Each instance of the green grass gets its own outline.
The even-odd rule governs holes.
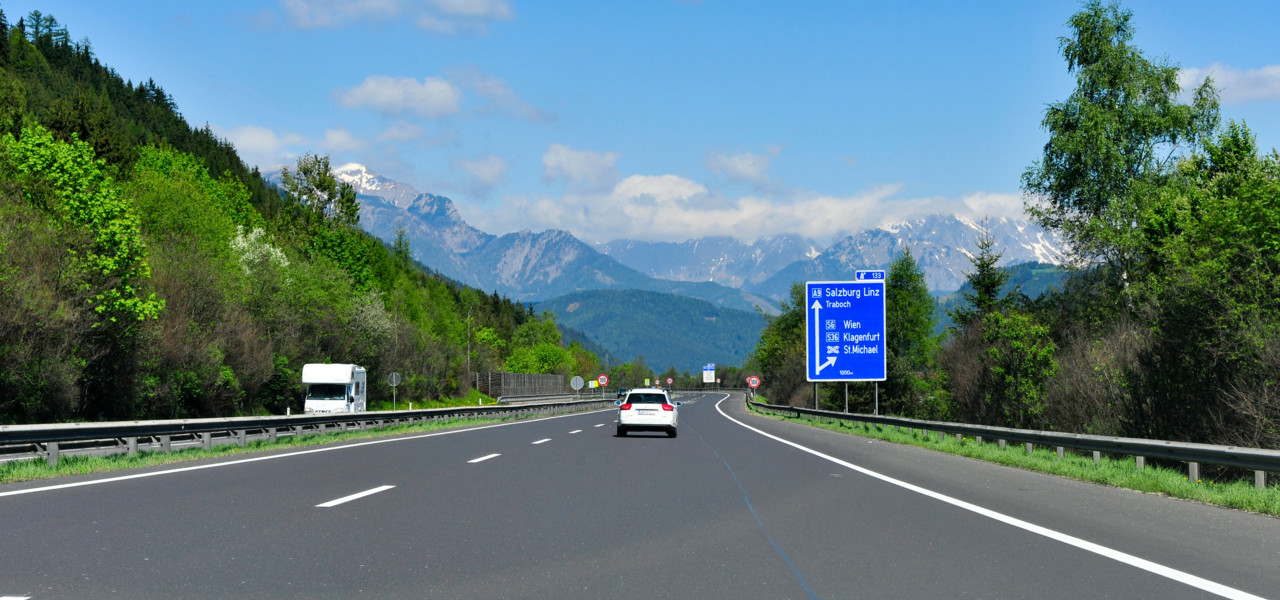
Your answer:
[[[441,408],[449,408],[473,406],[490,406],[498,404],[496,400],[473,389],[469,391],[467,395],[459,398],[441,398],[432,400],[412,399],[401,398],[394,403],[389,400],[369,404],[369,410],[374,411],[409,410],[417,410]]]
[[[761,415],[849,434],[939,451],[1019,468],[1148,493],[1157,494],[1280,517],[1280,486],[1270,485],[1264,489],[1255,488],[1252,481],[1190,481],[1182,470],[1149,465],[1138,470],[1132,457],[1112,458],[1104,455],[1096,465],[1091,456],[1074,453],[1069,450],[1059,459],[1054,449],[1037,447],[1028,455],[1022,444],[1010,444],[1002,451],[993,439],[980,444],[970,436],[957,441],[954,435],[946,435],[940,440],[936,432],[896,430],[892,427],[843,421],[824,423],[801,418],[777,415],[755,409],[748,404],[749,410]]]
[[[198,447],[170,452],[146,451],[130,455],[125,454],[108,456],[63,455],[57,466],[51,466],[43,459],[16,461],[0,464],[0,484],[89,474],[248,454],[265,451],[323,445],[372,438],[421,433],[438,430],[497,423],[511,419],[445,419],[414,424],[393,425],[381,428],[325,434],[305,434],[301,436],[281,436],[274,444],[266,440],[251,441],[243,449],[233,444],[215,446],[210,452]]]

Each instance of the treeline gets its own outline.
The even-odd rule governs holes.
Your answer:
[[[387,245],[362,231],[352,189],[332,177],[326,156],[305,156],[276,188],[243,163],[229,143],[184,121],[171,97],[153,81],[130,83],[99,62],[87,41],[75,42],[54,16],[33,12],[12,23],[0,12],[0,424],[90,419],[173,418],[275,413],[301,409],[300,368],[307,362],[354,362],[370,368],[372,401],[391,396],[383,376],[393,370],[401,373],[400,398],[435,398],[468,394],[472,372],[505,369],[569,373],[581,368],[598,369],[594,355],[578,347],[564,348],[553,320],[535,315],[531,306],[462,286],[426,271],[412,260],[404,236]]]
[[[1245,123],[1221,123],[1216,90],[1209,79],[1183,97],[1176,66],[1148,58],[1132,44],[1132,14],[1117,4],[1094,1],[1070,18],[1071,33],[1059,43],[1077,87],[1066,100],[1049,105],[1042,123],[1051,136],[1042,156],[1021,177],[1029,215],[1069,241],[1076,267],[1062,288],[1034,298],[1004,291],[1008,273],[994,267],[1001,252],[985,234],[977,240],[965,303],[950,312],[954,324],[943,336],[933,336],[920,274],[908,251],[892,263],[888,285],[889,378],[880,388],[881,409],[904,416],[1088,433],[1278,448],[1280,440],[1280,153],[1262,153]],[[813,405],[812,387],[804,381],[803,300],[796,291],[787,310],[768,325],[755,356],[771,400]],[[842,388],[821,386],[817,400],[825,408],[843,408]],[[853,384],[850,392],[858,410],[870,409],[870,384]]]

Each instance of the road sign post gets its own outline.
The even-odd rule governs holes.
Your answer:
[[[393,372],[388,375],[386,382],[393,388],[393,410],[396,410],[396,389],[401,381],[401,377],[398,372]]]
[[[885,381],[887,372],[886,351],[885,286],[885,271],[857,271],[855,281],[833,282],[805,282],[806,320],[806,362],[807,380],[812,382]]]

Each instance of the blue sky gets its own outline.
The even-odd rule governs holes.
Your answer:
[[[595,242],[621,238],[676,241],[708,235],[732,235],[748,241],[768,234],[797,233],[825,242],[865,227],[935,212],[997,217],[1022,215],[1018,176],[1038,157],[1047,136],[1039,125],[1046,104],[1064,99],[1073,89],[1056,41],[1081,3],[1067,0],[987,2],[528,1],[514,0],[312,0],[184,2],[146,0],[135,2],[6,1],[0,4],[11,23],[34,9],[56,17],[76,40],[89,39],[98,58],[132,81],[152,78],[170,94],[191,124],[210,125],[265,171],[308,152],[329,154],[334,166],[354,161],[425,192],[450,196],[468,221],[489,233],[556,228]],[[1280,2],[1130,1],[1138,46],[1152,59],[1165,58],[1195,76],[1212,69],[1223,90],[1223,118],[1245,119],[1263,148],[1280,147]]]

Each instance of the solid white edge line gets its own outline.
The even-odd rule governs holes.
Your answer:
[[[1219,596],[1236,600],[1266,600],[1261,597],[1123,552],[1116,550],[985,508],[875,472],[776,436],[746,424],[728,415],[721,409],[720,404],[730,397],[727,393],[725,397],[717,402],[716,409],[725,418],[751,431],[849,469],[894,485],[1004,523],[1152,573]]]
[[[497,457],[501,455],[500,453],[494,453],[467,461],[470,464],[478,463]]]
[[[532,442],[532,445],[538,445],[546,442],[551,441],[551,438],[544,438],[546,439],[542,439]]]
[[[340,450],[379,444],[407,441],[495,428],[540,422],[547,420],[575,417],[593,413],[615,410],[615,408],[609,408],[578,413],[473,427],[467,427],[404,437],[393,437],[361,442],[315,448],[295,452],[279,453],[224,462],[213,463],[113,477],[24,489],[0,492],[0,498],[46,491],[50,491],[173,474],[271,460],[316,453]]]
[[[328,508],[336,506],[355,500],[374,494],[394,488],[396,486],[388,485],[384,485],[379,487],[364,491],[316,505],[317,508]]]
[[[26,596],[19,597],[17,596],[0,596],[0,600],[30,600],[30,597]]]

